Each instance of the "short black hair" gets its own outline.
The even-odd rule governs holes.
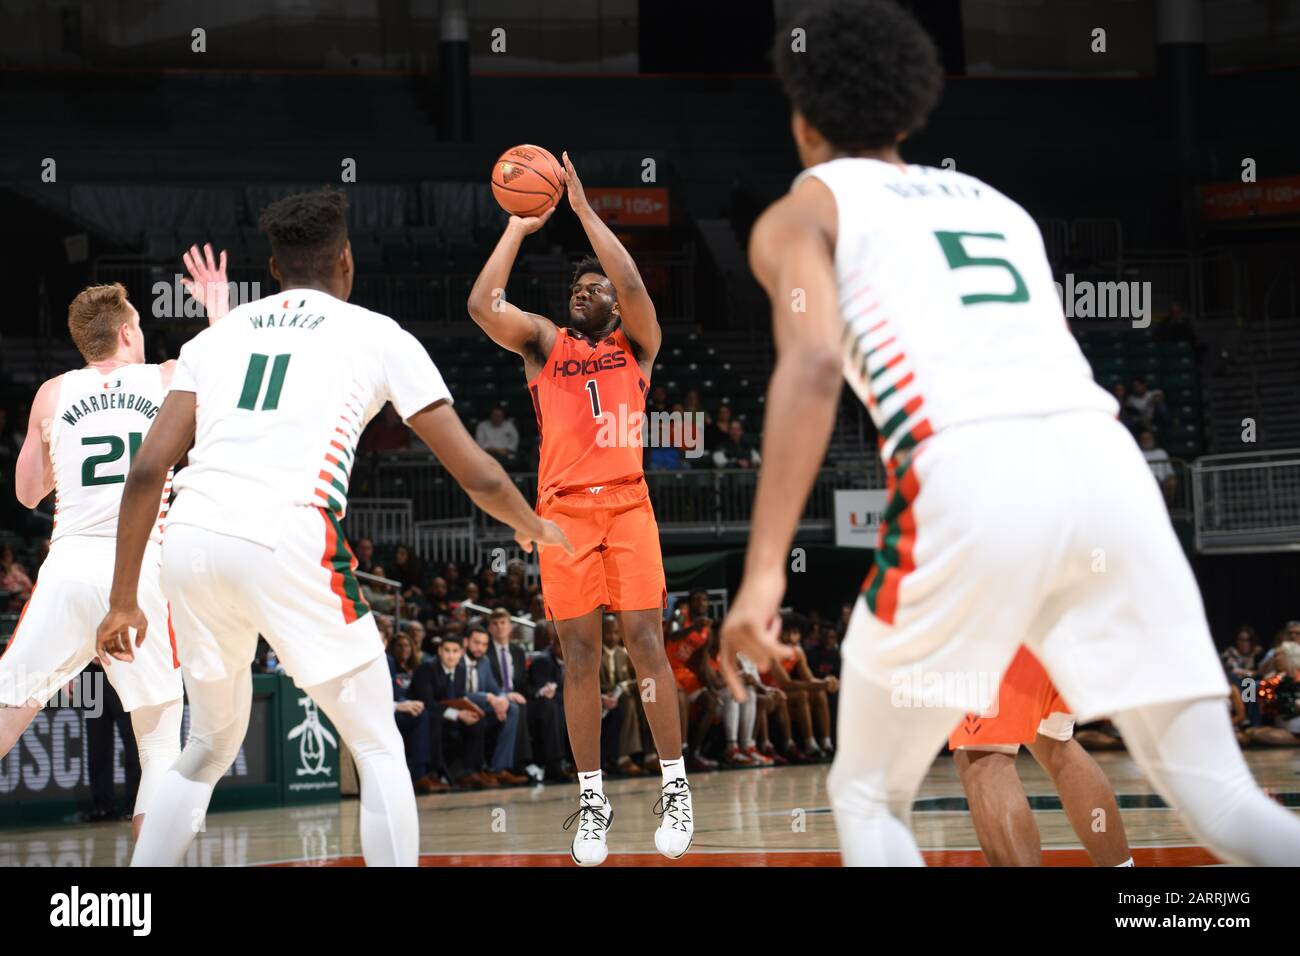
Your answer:
[[[281,276],[285,278],[325,280],[332,274],[334,263],[347,241],[346,211],[348,206],[346,195],[340,190],[327,187],[317,191],[291,195],[275,201],[263,210],[258,222],[259,231],[267,236]]]
[[[455,633],[447,633],[440,638],[439,645],[446,644],[454,644],[463,646],[464,642],[461,636]]]
[[[600,275],[607,278],[605,271],[598,258],[593,255],[589,255],[582,258],[575,264],[571,284],[576,284],[582,275],[592,273]]]
[[[921,129],[938,101],[944,76],[934,42],[914,17],[892,0],[819,0],[805,4],[777,34],[772,57],[791,104],[838,150],[849,152],[887,147],[896,143],[900,134],[911,134]],[[792,30],[803,29],[806,46],[802,52],[793,51]]]

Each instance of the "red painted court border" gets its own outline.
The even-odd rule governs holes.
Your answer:
[[[739,851],[735,852],[705,852],[689,854],[680,861],[671,861],[657,854],[611,853],[603,866],[609,867],[838,867],[842,862],[838,851],[794,851],[788,852]],[[421,854],[420,867],[575,867],[567,852],[558,853],[478,854]],[[1132,853],[1138,867],[1187,867],[1216,865],[1221,862],[1206,849],[1194,846],[1136,847]],[[922,850],[928,867],[986,867],[981,850]],[[1088,867],[1092,865],[1083,849],[1048,849],[1043,852],[1043,865],[1049,867]],[[359,867],[364,865],[361,857],[355,855],[320,861],[306,861],[266,865],[296,867],[312,866]]]

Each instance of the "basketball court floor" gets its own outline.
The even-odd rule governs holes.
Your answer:
[[[652,846],[659,778],[606,781],[606,791],[615,807],[607,866],[839,866],[836,834],[825,788],[828,764],[692,775],[697,830],[692,850],[676,864],[660,856]],[[573,866],[567,853],[571,834],[560,827],[576,805],[573,786],[548,786],[419,797],[422,866]],[[235,811],[211,814],[187,861],[190,866],[361,866],[357,800],[345,799],[339,803],[293,809]],[[1191,838],[1180,820],[1149,787],[1125,752],[1102,752],[1094,755],[1114,785],[1138,866],[1202,866],[1220,862]],[[127,822],[0,831],[0,865],[125,866],[131,849]],[[936,761],[923,785],[913,812],[913,825],[930,866],[984,866],[953,763],[945,756]],[[1018,764],[1041,834],[1045,866],[1086,866],[1090,863],[1071,830],[1048,779],[1031,757],[1022,753]],[[1248,750],[1245,755],[1258,781],[1273,798],[1300,813],[1300,750]]]

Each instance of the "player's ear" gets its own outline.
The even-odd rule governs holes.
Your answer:
[[[273,254],[268,261],[269,270],[274,279],[278,282],[282,281],[281,274],[276,259]]]

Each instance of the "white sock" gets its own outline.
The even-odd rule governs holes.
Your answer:
[[[679,779],[686,780],[686,775],[685,762],[684,757],[673,760],[661,760],[662,779],[665,786],[674,780]]]
[[[1135,862],[1131,856],[1129,859],[1122,863],[1116,865],[1116,868],[1135,867]]]
[[[823,750],[828,751],[833,750],[833,745],[831,739],[828,737],[824,737],[821,744]]]
[[[579,772],[577,776],[580,790],[580,794],[588,790],[594,791],[604,800],[603,781],[603,774],[601,770],[590,772]]]

